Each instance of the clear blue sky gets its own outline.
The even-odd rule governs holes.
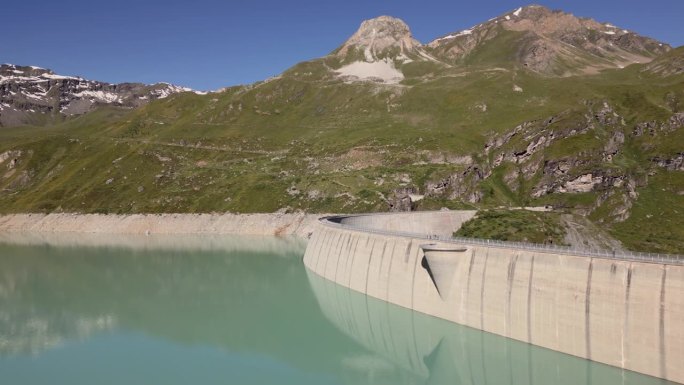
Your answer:
[[[362,20],[385,14],[401,18],[407,22],[418,40],[426,42],[447,33],[463,29],[528,3],[517,0],[424,1],[408,0],[162,0],[49,0],[5,1],[0,8],[3,41],[0,47],[0,62],[48,67],[61,74],[74,75],[111,82],[131,81],[149,83],[165,81],[202,90],[253,82],[279,73],[298,62],[325,55],[334,49],[356,30]],[[548,0],[537,3],[629,29],[676,46],[684,45],[684,0],[580,0],[566,1]]]

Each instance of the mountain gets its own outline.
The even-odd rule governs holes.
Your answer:
[[[380,16],[380,17],[363,22],[357,32],[352,35],[345,43],[334,52],[334,55],[343,58],[343,61],[349,61],[349,59],[354,59],[361,58],[367,62],[373,62],[385,59],[402,59],[407,60],[411,56],[420,55],[423,46],[413,37],[409,28],[403,20],[388,16]]]
[[[404,21],[386,16],[364,22],[350,38],[325,57],[299,63],[273,79],[202,95],[186,91],[133,108],[109,104],[88,113],[32,125],[0,128],[0,212],[272,212],[276,211],[349,212],[533,206],[551,206],[569,216],[583,216],[621,241],[629,249],[684,253],[684,75],[681,71],[681,50],[615,27],[536,6],[528,6],[424,45],[416,41]]]
[[[479,63],[509,66],[515,64],[539,73],[552,76],[567,76],[575,74],[593,74],[607,68],[622,68],[631,64],[648,62],[670,50],[670,46],[607,23],[600,23],[592,19],[582,18],[560,11],[553,11],[543,6],[531,5],[502,15],[463,31],[452,33],[432,41],[427,45],[435,56],[454,64],[462,63],[466,64]]]
[[[679,47],[657,58],[651,62],[644,68],[643,72],[663,76],[674,76],[684,74],[684,47]]]
[[[404,74],[399,68],[404,64],[416,61],[432,60],[438,61],[427,54],[422,44],[413,37],[409,28],[402,20],[388,16],[380,16],[380,17],[363,22],[357,32],[352,35],[345,43],[329,56],[333,59],[337,59],[336,72],[342,76],[351,80],[373,80],[390,83],[397,83],[404,79]]]
[[[40,123],[69,116],[86,114],[104,105],[111,105],[126,108],[137,108],[152,100],[161,99],[180,92],[192,92],[192,90],[165,83],[150,85],[135,83],[112,84],[84,79],[79,77],[57,75],[51,70],[33,66],[18,66],[11,64],[1,64],[0,69],[0,126],[13,126],[30,123]]]
[[[452,68],[473,67],[483,67],[524,68],[546,76],[567,76],[585,74],[595,74],[606,69],[623,68],[632,64],[647,63],[672,49],[669,45],[616,26],[535,5],[522,7],[467,29],[447,34],[424,45],[413,38],[410,29],[402,20],[388,16],[383,16],[363,22],[358,31],[330,56],[338,61],[331,65],[341,75],[351,80],[373,80],[389,83],[396,83],[406,78],[402,66],[416,62],[426,62]]]

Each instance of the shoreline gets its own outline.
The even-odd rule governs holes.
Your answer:
[[[60,213],[58,214],[16,214],[0,215],[0,233],[73,233],[96,234],[171,235],[205,234],[210,235],[253,235],[276,236],[293,236],[307,240],[313,232],[317,220],[326,214],[292,213],[222,214],[91,214]]]

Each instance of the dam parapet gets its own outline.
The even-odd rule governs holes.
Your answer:
[[[457,238],[450,237],[463,223],[474,216],[475,212],[435,212],[326,217],[322,219],[309,242],[304,258],[305,266],[314,273],[347,288],[387,302],[463,325],[564,353],[684,384],[684,293],[684,260],[679,256],[639,253],[616,253],[594,250],[578,250],[565,247]]]
[[[367,214],[344,216],[334,216],[324,217],[319,220],[319,225],[327,226],[382,235],[415,239],[424,239],[428,242],[437,241],[445,243],[544,252],[598,258],[617,259],[677,265],[684,265],[684,255],[641,252],[637,252],[626,250],[611,250],[573,247],[553,244],[542,244],[459,237],[453,235],[465,222],[475,216],[476,211],[436,211],[438,212],[394,213]]]

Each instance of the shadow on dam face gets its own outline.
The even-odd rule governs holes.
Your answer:
[[[403,371],[417,384],[470,384],[474,385],[495,384],[522,385],[545,384],[566,384],[570,385],[591,384],[601,385],[622,384],[676,384],[667,381],[558,352],[481,331],[407,309],[364,295],[325,279],[306,269],[309,283],[325,317],[341,331],[361,345],[371,353],[379,355],[394,365],[396,370]]]

